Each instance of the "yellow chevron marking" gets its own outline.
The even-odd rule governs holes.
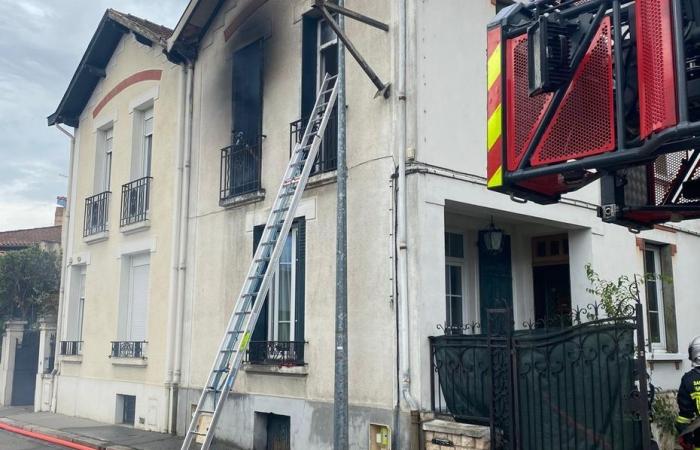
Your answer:
[[[492,176],[488,181],[487,183],[487,187],[491,188],[492,187],[497,187],[502,185],[503,184],[502,179],[502,166],[499,166],[495,173]]]
[[[500,104],[494,111],[488,120],[487,137],[487,149],[490,151],[494,145],[501,136],[502,130],[502,109]]]
[[[487,84],[489,90],[498,78],[501,72],[501,47],[500,42],[496,47],[491,55],[488,59],[487,66]]]

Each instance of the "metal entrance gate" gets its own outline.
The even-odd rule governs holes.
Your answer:
[[[536,323],[525,323],[525,330],[514,330],[511,309],[492,309],[488,311],[488,334],[453,334],[431,338],[433,389],[433,411],[449,412],[457,421],[490,424],[493,447],[509,450],[601,449],[620,450],[648,450],[651,442],[649,420],[646,370],[641,305],[637,304],[625,317],[599,318],[599,306],[593,305],[556,318]],[[482,327],[469,324],[465,328],[473,333]]]
[[[39,338],[39,332],[35,331],[25,331],[23,337],[22,342],[17,344],[15,356],[15,363],[13,375],[12,392],[11,404],[14,406],[27,405],[32,405],[34,402],[36,379],[38,368]]]

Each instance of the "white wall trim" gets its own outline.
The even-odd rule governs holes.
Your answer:
[[[93,132],[95,133],[99,130],[108,128],[118,121],[118,114],[117,110],[111,109],[100,113],[93,123]]]
[[[135,240],[123,243],[120,247],[117,254],[114,256],[118,259],[124,256],[127,256],[135,254],[148,252],[152,253],[156,253],[156,240],[152,238],[143,238],[141,239]]]
[[[72,256],[68,258],[68,266],[74,266],[89,265],[91,261],[91,257],[90,252],[79,252],[81,253],[76,253],[72,255]]]
[[[139,94],[129,102],[129,112],[130,114],[134,112],[134,110],[142,109],[145,107],[151,106],[150,104],[155,102],[159,97],[159,84]]]
[[[316,196],[304,198],[300,201],[296,212],[295,213],[295,217],[305,217],[306,222],[307,221],[316,219]],[[270,212],[270,208],[266,208],[264,209],[248,212],[245,219],[245,230],[248,232],[252,232],[255,226],[266,223]]]

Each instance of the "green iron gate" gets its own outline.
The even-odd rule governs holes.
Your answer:
[[[526,323],[524,330],[513,330],[512,309],[490,309],[487,316],[488,334],[476,334],[482,328],[476,324],[469,324],[463,329],[470,334],[431,337],[432,364],[433,410],[437,413],[448,413],[461,422],[489,424],[493,441],[500,448],[511,450],[554,450],[565,449],[588,450],[648,450],[651,440],[650,433],[641,304],[637,304],[624,317],[600,318],[597,304],[536,323]]]

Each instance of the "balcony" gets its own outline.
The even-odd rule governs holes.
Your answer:
[[[225,206],[246,203],[260,199],[265,194],[261,190],[261,146],[258,138],[253,144],[245,141],[241,135],[236,138],[236,143],[221,150],[220,191],[220,205]]]
[[[60,341],[60,345],[59,354],[62,356],[80,356],[82,353],[82,341]]]
[[[108,222],[109,202],[112,192],[106,191],[92,196],[85,199],[84,223],[83,232],[83,237],[86,238],[102,235],[108,231]]]
[[[304,341],[251,341],[248,348],[247,361],[250,364],[288,367],[301,366],[305,366],[304,357]]]
[[[152,177],[144,177],[125,184],[122,187],[121,209],[120,226],[123,228],[135,224],[144,222],[148,219],[148,215],[150,199],[150,193]]]
[[[145,358],[146,356],[145,352],[147,341],[111,341],[111,351],[110,358]]]
[[[337,146],[338,126],[337,109],[334,109],[330,117],[313,168],[312,166],[311,175],[319,174],[336,170],[337,166]],[[301,141],[304,133],[304,128],[309,120],[308,117],[290,123],[290,155],[293,150],[294,146]]]

